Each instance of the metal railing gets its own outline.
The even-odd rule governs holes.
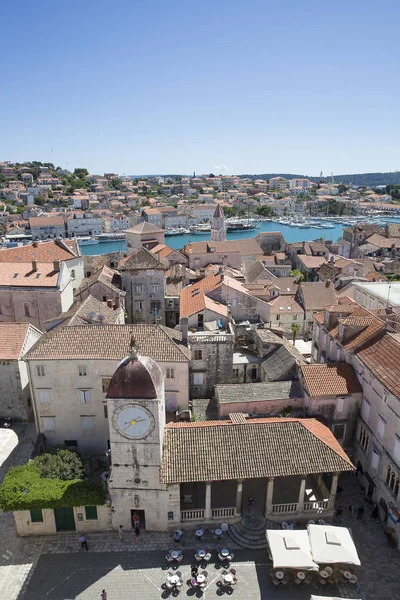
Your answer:
[[[328,505],[329,501],[327,500],[318,500],[320,501],[306,502],[304,504],[304,511],[306,512],[311,511],[315,511],[319,512],[328,508]]]
[[[289,503],[287,504],[273,504],[272,507],[272,512],[273,514],[282,513],[282,514],[287,513],[293,513],[297,512],[298,503]]]
[[[203,520],[204,518],[205,513],[205,509],[192,509],[190,510],[185,510],[181,511],[181,521],[188,521]]]
[[[211,510],[211,514],[212,518],[231,517],[235,516],[235,508],[233,507],[226,507],[224,508],[215,508]]]

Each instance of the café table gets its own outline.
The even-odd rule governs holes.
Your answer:
[[[197,529],[195,533],[196,537],[201,538],[204,534],[204,530],[202,529]]]
[[[229,550],[225,548],[224,548],[220,550],[220,553],[222,557],[228,557],[230,554]]]

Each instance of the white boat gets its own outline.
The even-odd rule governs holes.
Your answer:
[[[98,241],[101,242],[112,242],[120,240],[125,240],[125,234],[122,232],[118,232],[114,233],[105,233],[95,236]]]
[[[211,231],[211,225],[207,224],[199,224],[201,225],[197,225],[189,227],[190,232],[196,234],[209,234]]]
[[[183,227],[176,227],[178,228],[173,228],[165,230],[165,236],[173,236],[186,234],[191,232],[189,230]]]
[[[76,237],[76,240],[80,246],[89,245],[94,245],[99,243],[99,240],[92,237],[87,236],[84,236],[80,237]]]

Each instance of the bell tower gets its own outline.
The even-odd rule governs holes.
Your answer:
[[[113,525],[116,530],[121,523],[127,531],[132,528],[132,516],[135,512],[139,517],[140,527],[156,531],[163,531],[167,530],[172,513],[179,518],[179,510],[174,511],[174,493],[161,483],[159,477],[162,455],[162,446],[165,424],[165,407],[164,378],[160,367],[155,361],[145,356],[139,356],[133,340],[130,346],[130,354],[120,364],[111,378],[107,393],[107,403],[110,437],[111,471],[108,483],[113,512]],[[176,500],[179,508],[179,485]]]
[[[211,228],[211,241],[226,241],[226,227],[224,215],[223,211],[219,203],[216,208],[212,219]]]

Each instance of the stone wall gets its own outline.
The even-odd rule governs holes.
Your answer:
[[[189,334],[189,345],[192,351],[191,372],[191,396],[194,398],[213,398],[215,385],[225,383],[231,383],[232,379],[232,372],[234,341],[234,336],[231,334]],[[203,373],[203,384],[194,384],[194,373]],[[202,358],[197,360],[196,356],[197,352],[202,352]]]

